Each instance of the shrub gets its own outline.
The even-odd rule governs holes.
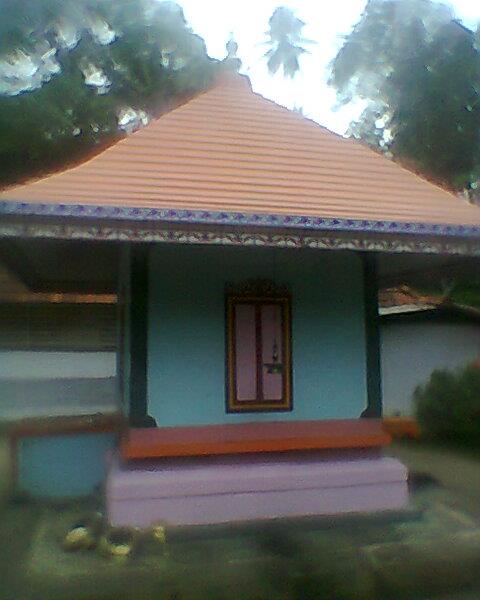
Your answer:
[[[463,368],[455,371],[443,370],[435,370],[426,384],[417,387],[414,393],[414,401],[416,409],[416,416],[424,436],[431,439],[454,442],[469,445],[480,446],[480,369],[478,364],[471,364]]]

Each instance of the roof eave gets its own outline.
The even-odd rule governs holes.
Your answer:
[[[107,220],[143,222],[149,225],[155,223],[174,223],[181,224],[246,226],[315,231],[330,231],[351,233],[402,234],[417,236],[429,236],[455,238],[480,238],[480,225],[428,223],[384,220],[374,220],[298,215],[220,211],[156,208],[128,207],[72,204],[37,203],[3,200],[0,203],[0,216],[62,217],[86,219],[90,221],[103,221]]]

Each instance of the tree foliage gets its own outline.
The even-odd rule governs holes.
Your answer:
[[[480,174],[480,56],[475,33],[461,25],[445,5],[429,0],[369,0],[361,18],[345,41],[333,62],[330,83],[337,89],[339,102],[345,104],[358,99],[366,101],[366,107],[358,121],[351,124],[350,133],[380,151],[387,153],[435,181],[453,190],[475,187]]]
[[[167,106],[191,95],[208,85],[216,66],[208,57],[203,40],[192,32],[187,25],[181,9],[175,3],[147,0],[5,0],[0,25],[0,180],[4,185],[37,174],[43,174],[64,165],[66,159],[73,161],[121,135],[118,126],[123,123],[127,129],[138,121],[159,113]]]
[[[450,371],[446,369],[435,370],[428,381],[422,386],[417,387],[414,393],[414,402],[416,409],[416,415],[422,430],[423,436],[443,442],[448,441],[478,447],[480,443],[480,366],[476,363],[454,371]]]
[[[267,43],[271,48],[265,53],[268,68],[271,73],[276,73],[282,66],[284,76],[293,78],[300,68],[299,61],[300,56],[308,51],[303,46],[312,42],[302,36],[302,31],[305,24],[301,19],[297,18],[292,10],[286,7],[277,7],[269,20],[268,40]]]

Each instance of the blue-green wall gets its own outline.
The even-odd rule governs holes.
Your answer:
[[[103,483],[106,471],[107,453],[115,446],[115,435],[108,433],[85,433],[81,434],[38,437],[29,437],[21,439],[18,451],[19,471],[19,478],[17,484],[18,491],[39,498],[68,498],[88,495],[96,491]]]
[[[359,256],[351,253],[310,250],[173,245],[152,247],[150,262],[150,288],[148,358],[148,390],[149,412],[160,426],[190,425],[261,420],[293,420],[357,418],[366,406],[365,353],[362,264]],[[225,355],[224,288],[226,282],[239,282],[254,278],[273,278],[273,269],[277,283],[288,283],[292,294],[293,383],[294,410],[290,413],[273,413],[227,414],[225,410]]]

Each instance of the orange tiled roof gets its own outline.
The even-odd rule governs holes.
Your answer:
[[[33,203],[71,204],[175,209],[235,211],[247,213],[282,214],[330,218],[381,220],[433,224],[480,225],[480,209],[421,178],[354,141],[345,139],[294,112],[288,110],[252,92],[248,79],[236,74],[221,79],[215,86],[79,166],[37,181],[6,190],[0,194],[0,199]]]
[[[437,295],[425,295],[405,285],[401,285],[396,287],[383,289],[379,291],[379,304],[382,308],[408,306],[420,306],[433,308],[442,304],[445,300],[443,296]]]
[[[429,312],[434,311],[439,314],[455,315],[472,319],[476,322],[480,322],[480,310],[476,307],[454,302],[447,296],[441,295],[430,295],[424,294],[405,285],[400,285],[396,287],[380,290],[378,295],[379,313],[382,316],[399,316],[411,313]]]

